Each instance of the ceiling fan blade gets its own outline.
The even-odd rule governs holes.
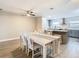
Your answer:
[[[28,14],[32,16],[35,16],[35,12],[33,11],[34,9],[33,8],[31,9],[26,10],[21,8],[15,8],[17,9],[25,12],[24,15],[27,15]]]
[[[32,16],[37,16],[34,14],[29,14]]]

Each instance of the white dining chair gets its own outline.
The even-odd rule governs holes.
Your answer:
[[[33,57],[39,54],[42,54],[42,46],[34,42],[32,41],[34,40],[31,40],[30,36],[27,38],[28,42],[28,54],[31,49],[32,53],[32,58],[35,58]],[[36,50],[39,49],[39,51]],[[36,52],[36,53],[35,54],[35,52]]]
[[[20,46],[22,50],[22,51],[26,51],[27,54],[28,50],[27,52],[28,48],[28,42],[25,36],[25,33],[21,33],[20,38]]]

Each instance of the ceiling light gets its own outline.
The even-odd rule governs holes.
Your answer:
[[[53,10],[55,8],[50,8],[50,10]]]
[[[4,10],[2,9],[0,8],[0,10]]]
[[[32,16],[29,14],[27,14],[27,16]]]

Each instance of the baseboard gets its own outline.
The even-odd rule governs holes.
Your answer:
[[[16,38],[12,38],[0,40],[0,42],[4,42],[14,40],[20,39],[20,37],[14,37]]]

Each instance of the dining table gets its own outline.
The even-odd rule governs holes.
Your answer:
[[[58,36],[52,36],[48,35],[48,36],[45,34],[36,33],[32,33],[30,36],[30,37],[33,41],[34,42],[41,45],[43,48],[43,58],[46,58],[47,56],[47,45],[48,45],[53,42],[54,43],[50,45],[53,47],[53,50],[55,54],[54,55],[57,54],[58,54],[58,53],[60,49],[60,38],[62,37]],[[46,35],[46,36],[45,37],[45,35]],[[57,53],[55,53],[55,52],[56,52]]]

